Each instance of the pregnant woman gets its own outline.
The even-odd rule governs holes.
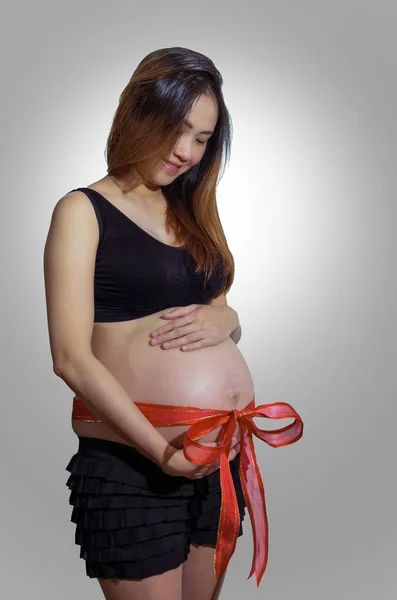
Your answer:
[[[75,188],[61,198],[54,208],[44,253],[44,267],[49,335],[54,369],[73,392],[72,427],[78,438],[78,448],[66,467],[77,543],[89,577],[97,579],[106,600],[217,600],[229,561],[242,532],[242,521],[248,508],[254,539],[254,558],[250,576],[255,572],[258,586],[267,562],[267,523],[263,487],[254,452],[253,435],[275,447],[292,443],[301,438],[303,425],[299,415],[286,402],[256,406],[252,376],[237,346],[241,333],[237,312],[227,304],[226,296],[234,279],[234,262],[223,232],[216,205],[216,188],[223,159],[230,153],[231,122],[222,94],[222,77],[211,60],[199,53],[183,48],[167,48],[152,52],[141,61],[120,97],[107,142],[107,176],[85,187]],[[292,418],[293,422],[280,430],[262,431],[253,422],[253,417]]]

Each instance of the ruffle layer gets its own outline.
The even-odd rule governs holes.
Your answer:
[[[148,507],[152,508],[161,507],[169,508],[174,507],[180,507],[186,504],[189,496],[171,497],[164,497],[145,495],[143,489],[121,484],[115,487],[115,482],[108,482],[98,479],[88,479],[83,476],[78,476],[72,475],[68,480],[67,485],[71,491],[69,499],[69,503],[79,507],[82,502],[86,502],[85,506],[90,509],[111,508],[111,509],[124,508]]]
[[[108,482],[122,483],[133,486],[133,488],[141,488],[145,495],[160,495],[168,497],[173,496],[180,497],[181,495],[185,497],[194,495],[194,482],[181,477],[171,477],[167,475],[156,465],[152,462],[151,471],[146,472],[138,470],[138,465],[129,465],[113,457],[108,460],[101,457],[87,456],[77,453],[73,455],[65,469],[74,475],[83,475],[89,478],[95,478],[104,479]],[[140,493],[134,490],[133,493]]]
[[[157,557],[162,559],[163,555],[182,547],[186,547],[187,543],[187,539],[185,533],[177,533],[175,534],[166,536],[152,540],[146,540],[138,544],[134,543],[122,546],[112,546],[104,548],[99,548],[93,547],[91,548],[81,547],[80,557],[95,562],[122,562],[144,560]]]
[[[190,530],[190,524],[185,521],[154,524],[149,527],[135,526],[130,528],[110,530],[94,531],[87,529],[76,528],[75,543],[88,548],[92,547],[103,548],[118,545],[124,546],[133,543],[140,543],[149,540],[155,540],[164,536],[169,536],[175,533],[182,533],[186,535]]]
[[[159,523],[167,523],[194,518],[192,515],[188,505],[180,507],[163,508],[159,507],[154,510],[149,510],[148,507],[142,507],[127,509],[108,509],[90,510],[83,505],[79,507],[75,506],[72,511],[71,519],[78,527],[99,530],[103,530],[124,528],[142,526],[150,526]]]
[[[141,579],[166,572],[177,567],[181,564],[185,562],[190,551],[189,544],[178,548],[162,556],[160,561],[156,555],[143,561],[131,562],[125,562],[105,563],[90,561],[86,561],[86,572],[89,578],[118,579],[125,579],[129,578],[136,579]]]

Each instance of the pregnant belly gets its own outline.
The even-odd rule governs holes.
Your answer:
[[[254,386],[250,371],[241,353],[233,340],[229,337],[220,344],[186,352],[182,352],[179,348],[165,349],[149,344],[150,332],[164,324],[164,319],[149,323],[130,337],[128,344],[120,344],[120,336],[108,335],[104,329],[93,340],[92,348],[96,356],[120,382],[133,402],[138,402],[199,407],[227,410],[244,408],[254,397]],[[97,437],[126,444],[126,440],[121,438],[103,423],[92,423],[74,420],[71,425],[78,436]],[[182,448],[184,435],[190,426],[156,427],[168,443],[178,448]],[[200,439],[200,443],[215,443],[220,441],[220,427]]]

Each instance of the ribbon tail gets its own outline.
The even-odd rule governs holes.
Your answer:
[[[245,436],[244,450],[241,454],[240,471],[240,476],[244,495],[250,517],[253,535],[254,552],[251,570],[247,580],[255,573],[258,588],[267,565],[268,555],[268,524],[265,501],[264,487],[256,458],[252,435],[246,431]]]
[[[235,550],[237,541],[240,524],[240,516],[236,493],[228,459],[228,455],[221,453],[220,460],[221,502],[220,520],[218,527],[218,534],[214,562],[214,566],[216,581],[225,573],[229,562]]]

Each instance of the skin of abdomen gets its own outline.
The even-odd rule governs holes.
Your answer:
[[[244,408],[254,397],[254,386],[250,371],[241,353],[234,342],[230,337],[218,344],[184,352],[178,347],[165,350],[159,346],[152,346],[150,333],[166,324],[166,320],[159,318],[164,311],[135,320],[112,323],[95,323],[91,343],[92,352],[118,380],[134,402],[141,402],[228,410]],[[128,443],[103,423],[92,423],[74,420],[71,425],[78,436],[97,437],[123,443]],[[189,426],[170,426],[156,428],[169,443],[178,448],[182,448],[184,435]],[[220,427],[198,441],[202,443],[211,442],[218,442],[220,438]],[[238,426],[235,433],[238,438]]]

